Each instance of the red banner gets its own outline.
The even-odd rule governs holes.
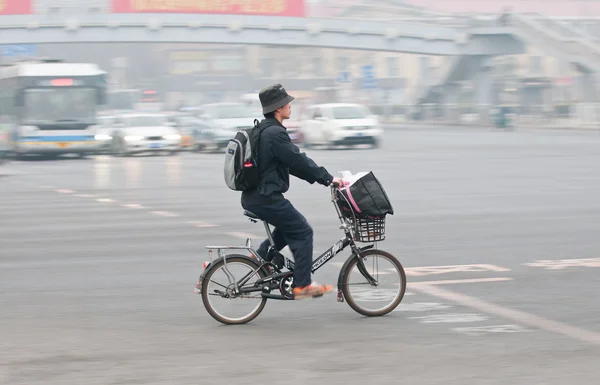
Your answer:
[[[0,15],[6,15],[27,14],[32,14],[32,0],[0,0]]]
[[[305,17],[305,13],[304,0],[112,0],[112,12],[117,13],[192,13],[215,14],[256,15],[277,16]]]

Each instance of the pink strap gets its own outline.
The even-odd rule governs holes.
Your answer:
[[[346,187],[347,194],[350,201],[350,202],[354,208],[358,213],[361,213],[361,211],[355,201],[352,195],[349,186],[347,189]]]

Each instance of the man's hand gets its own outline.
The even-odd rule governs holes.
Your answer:
[[[344,186],[344,182],[345,183],[342,178],[336,177],[334,177],[331,183],[331,186],[335,186],[340,187]]]

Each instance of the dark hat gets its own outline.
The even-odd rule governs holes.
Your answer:
[[[263,114],[266,114],[272,112],[294,100],[294,97],[290,96],[286,91],[281,84],[274,84],[262,89],[259,93],[259,97],[261,104],[263,108]]]

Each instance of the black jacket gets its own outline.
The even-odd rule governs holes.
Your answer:
[[[325,168],[319,166],[304,153],[300,152],[298,148],[291,140],[286,129],[280,122],[273,118],[261,120],[258,126],[258,130],[254,130],[251,141],[255,146],[260,175],[260,182],[258,187],[242,192],[241,204],[260,205],[268,205],[284,199],[283,194],[289,190],[289,175],[291,174],[312,184],[316,182],[326,186],[330,185],[333,178]],[[260,130],[260,139],[257,138]]]

